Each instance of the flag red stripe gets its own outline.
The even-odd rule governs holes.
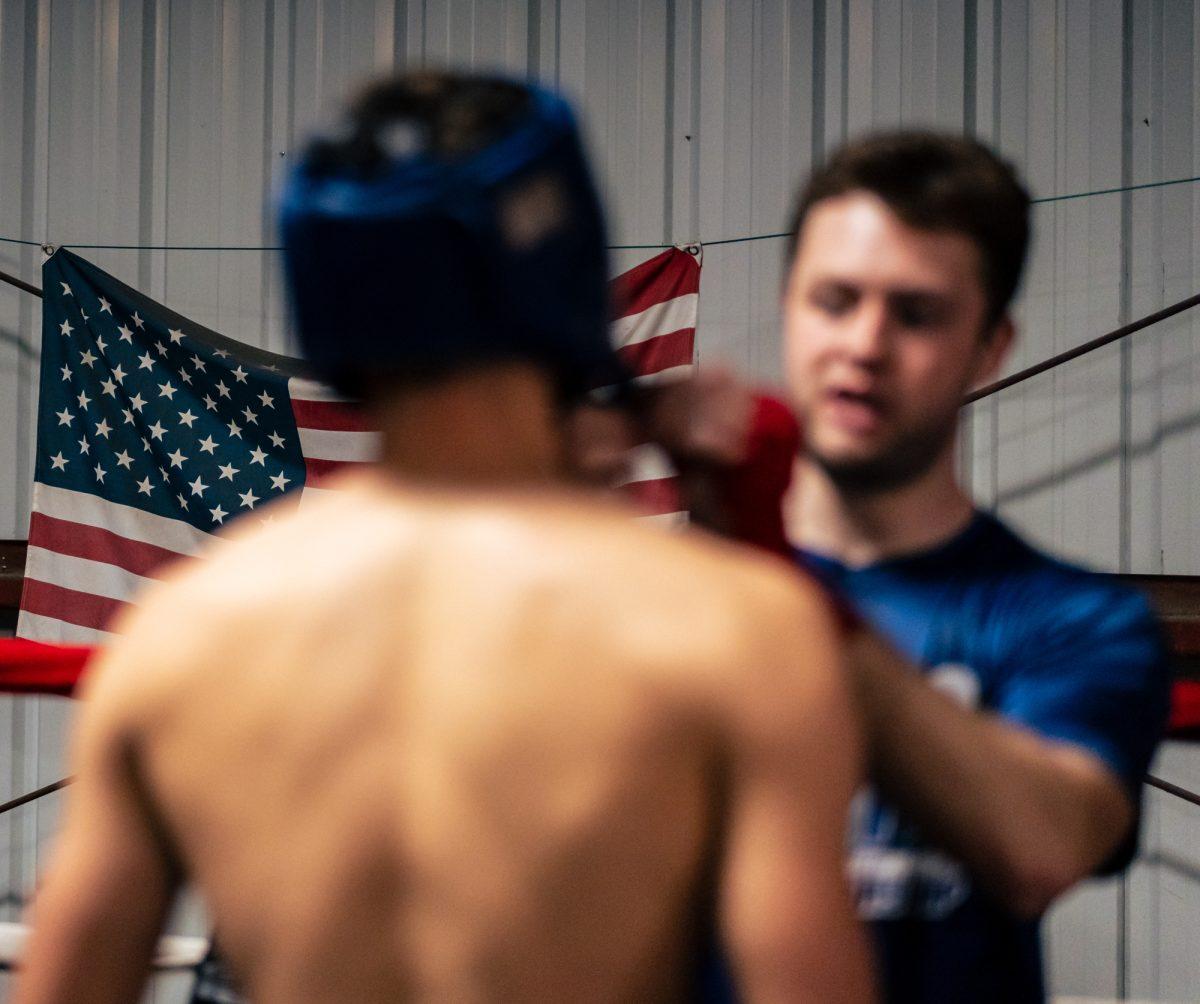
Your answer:
[[[376,427],[371,423],[363,410],[340,403],[324,401],[304,400],[292,398],[292,407],[297,427],[331,431],[376,432]]]
[[[89,628],[104,630],[115,615],[126,606],[124,602],[86,592],[69,589],[34,579],[25,578],[21,604],[22,610]]]
[[[622,487],[628,494],[636,508],[645,516],[660,515],[681,512],[683,508],[681,504],[677,477],[632,482]]]
[[[693,362],[695,335],[694,326],[677,331],[657,336],[638,343],[620,347],[617,352],[623,362],[638,376],[648,376],[669,368],[689,365]]]
[[[309,457],[305,457],[306,473],[306,485],[313,486],[336,472],[349,468],[365,468],[371,466],[369,463],[357,461],[343,461]]]
[[[638,313],[666,300],[682,295],[699,292],[700,268],[695,257],[672,247],[610,281],[610,293],[617,318]]]
[[[162,547],[129,539],[107,530],[50,516],[39,512],[33,512],[30,523],[29,544],[65,555],[108,563],[138,575],[151,576],[164,564],[180,557],[178,553]]]

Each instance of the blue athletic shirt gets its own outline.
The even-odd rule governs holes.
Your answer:
[[[932,550],[855,569],[810,552],[797,552],[800,561],[837,590],[924,672],[933,684],[965,704],[992,711],[1050,738],[1082,746],[1109,766],[1123,782],[1135,804],[1140,804],[1141,781],[1167,719],[1170,681],[1165,652],[1154,616],[1142,595],[1110,579],[1066,564],[1039,553],[992,516],[978,512],[964,532]],[[973,883],[961,864],[928,845],[912,822],[867,791],[855,798],[851,866],[861,918],[872,923],[885,997],[890,1002],[1025,1004],[1045,1000],[1038,922],[1017,919]],[[1118,871],[1132,859],[1136,833],[1103,870]]]

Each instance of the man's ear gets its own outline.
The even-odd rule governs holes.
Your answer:
[[[1005,360],[1015,339],[1016,330],[1010,314],[1006,313],[983,335],[982,343],[971,385],[972,391],[994,380]]]

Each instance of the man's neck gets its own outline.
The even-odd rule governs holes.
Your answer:
[[[411,483],[450,488],[497,488],[541,485],[553,482],[561,473],[562,449],[551,383],[539,369],[526,364],[493,365],[458,374],[428,386],[411,388],[374,403],[371,409],[382,434],[381,470]]]
[[[850,566],[865,566],[891,557],[928,550],[952,538],[969,524],[975,508],[954,477],[952,452],[948,450],[928,471],[912,482],[890,490],[875,493],[849,492],[836,485],[821,467],[802,455],[796,462],[792,488],[784,509],[789,538],[800,547],[828,556]]]

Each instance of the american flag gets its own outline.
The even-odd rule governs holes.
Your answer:
[[[59,249],[44,264],[43,338],[35,479],[18,637],[45,641],[104,643],[111,618],[166,562],[194,552],[233,519],[255,518],[258,507],[286,493],[320,491],[320,482],[333,468],[372,460],[377,438],[353,405],[304,375],[302,362],[230,340],[152,301],[68,250]],[[698,257],[671,248],[612,281],[619,314],[613,331],[620,351],[642,380],[662,379],[691,368],[700,272]],[[630,490],[648,515],[669,520],[682,518],[670,466],[649,448],[638,449]]]
[[[687,376],[694,367],[701,264],[700,249],[695,247],[688,251],[673,247],[614,278],[611,285],[617,315],[612,328],[613,341],[626,365],[636,376],[636,382],[650,384]],[[686,520],[678,489],[676,473],[663,451],[652,444],[643,444],[635,449],[630,460],[631,481],[625,486],[645,517],[674,525]]]

